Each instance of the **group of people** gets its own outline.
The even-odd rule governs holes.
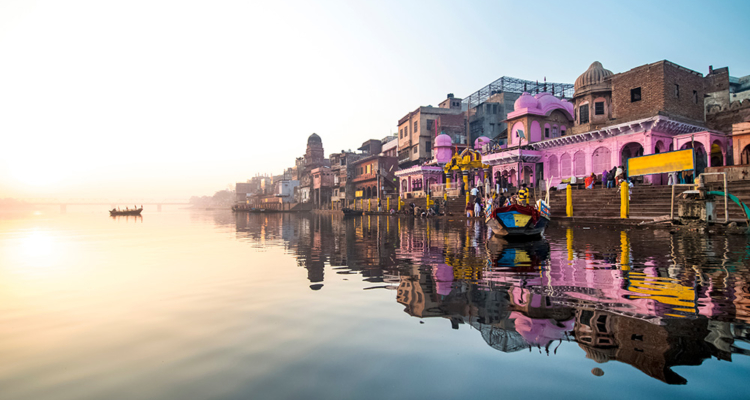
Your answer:
[[[622,182],[626,182],[630,185],[632,185],[632,181],[627,177],[627,173],[623,166],[616,166],[609,170],[604,170],[602,173],[602,183],[606,185],[606,188],[619,188]],[[592,173],[584,179],[584,185],[585,189],[594,189],[597,179],[595,173]]]
[[[476,188],[472,189],[473,201],[468,202],[465,210],[467,218],[478,217],[485,217],[487,213],[491,211],[493,207],[502,207],[509,206],[513,204],[526,205],[530,204],[531,192],[525,183],[523,183],[517,193],[511,191],[506,198],[505,192],[494,192],[490,195],[484,196],[480,196]]]
[[[408,214],[410,214],[416,217],[425,217],[443,215],[441,212],[441,203],[443,203],[443,199],[437,198],[432,201],[430,206],[425,209],[423,209],[412,202],[409,206],[405,211]],[[392,209],[389,213],[393,214],[396,212]]]
[[[123,209],[122,210],[118,207],[112,209],[111,211],[116,212],[121,212],[136,211],[143,208],[142,204],[139,209],[135,204],[133,209],[126,207]]]
[[[694,181],[693,170],[687,170],[680,172],[673,172],[668,175],[668,185],[683,184],[691,184],[695,183]]]

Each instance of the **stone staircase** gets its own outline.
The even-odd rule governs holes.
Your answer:
[[[604,189],[600,187],[592,190],[573,189],[573,217],[609,218],[616,219],[620,217],[620,203],[621,199],[616,189]],[[670,214],[672,186],[637,186],[632,189],[630,208],[630,219],[651,219]],[[553,217],[566,217],[566,191],[553,191],[550,196],[550,205]],[[728,191],[750,206],[750,182],[744,181],[728,183]],[[741,208],[729,200],[729,214],[730,220],[746,220]],[[716,204],[718,220],[723,220],[724,212],[723,200],[717,199]],[[712,184],[708,187],[712,190],[723,191],[722,184]],[[676,193],[687,190],[683,187],[677,187]]]

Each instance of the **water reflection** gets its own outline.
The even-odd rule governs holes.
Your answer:
[[[490,237],[484,225],[466,221],[420,220],[373,216],[344,219],[336,216],[275,214],[261,215],[234,214],[237,237],[255,247],[280,246],[295,255],[299,266],[307,270],[307,283],[312,290],[325,289],[326,273],[359,274],[371,289],[392,290],[407,314],[419,318],[444,318],[454,330],[463,325],[477,330],[489,346],[502,352],[530,351],[553,356],[561,346],[578,345],[587,357],[599,363],[617,361],[634,366],[647,375],[670,384],[686,384],[686,380],[671,369],[675,366],[699,365],[708,358],[730,361],[734,355],[749,355],[750,292],[748,286],[750,248],[746,237],[706,237],[670,234],[665,231],[550,227],[545,240],[526,243],[510,243]],[[595,376],[603,372],[595,368]]]

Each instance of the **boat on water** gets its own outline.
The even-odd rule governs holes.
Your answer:
[[[517,239],[531,239],[541,237],[550,220],[550,214],[549,209],[544,201],[540,200],[536,203],[536,207],[523,205],[514,204],[507,206],[496,208],[489,213],[486,220],[487,225],[491,228],[494,235],[506,238]]]
[[[349,208],[342,208],[342,211],[345,217],[348,216],[359,216],[363,215],[363,211]]]
[[[142,206],[141,208],[133,209],[119,210],[115,209],[109,210],[110,215],[113,216],[140,216],[143,209]]]

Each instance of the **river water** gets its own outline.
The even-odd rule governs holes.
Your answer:
[[[538,398],[734,398],[746,396],[750,359],[750,246],[747,237],[674,234],[664,231],[551,225],[543,241],[521,244],[490,239],[483,225],[465,221],[403,219],[373,216],[347,219],[330,215],[254,214],[184,210],[146,211],[142,218],[111,218],[99,210],[70,210],[64,214],[54,211],[0,216],[0,399],[231,399]]]

